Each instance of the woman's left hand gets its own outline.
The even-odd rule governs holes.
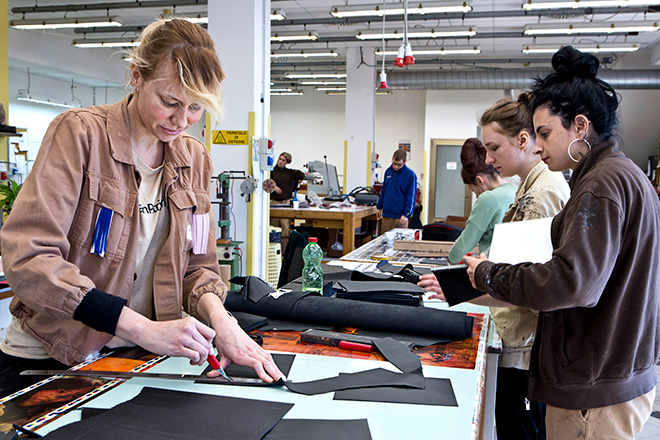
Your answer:
[[[469,277],[470,281],[472,285],[475,289],[477,288],[475,282],[474,274],[477,267],[481,262],[488,260],[486,253],[482,253],[478,256],[464,256],[463,261],[467,266],[467,273]]]
[[[267,382],[271,382],[279,380],[281,378],[286,379],[273,360],[270,354],[261,347],[254,341],[241,329],[236,320],[224,311],[218,311],[219,316],[213,316],[212,325],[217,334],[215,339],[221,366],[223,369],[232,363],[253,368],[261,380]],[[220,373],[210,371],[209,376],[213,377]]]

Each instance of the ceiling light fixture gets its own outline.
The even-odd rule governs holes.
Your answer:
[[[476,27],[466,27],[456,26],[454,27],[438,28],[421,30],[419,29],[415,29],[408,32],[408,38],[445,38],[468,37],[474,37],[477,33]],[[357,32],[355,36],[356,38],[361,40],[388,39],[403,39],[404,33],[397,30],[386,31],[384,32],[377,30],[363,30]]]
[[[391,15],[400,15],[404,14],[404,9],[399,2],[385,5],[380,4],[364,5],[350,5],[332,6],[330,14],[337,18],[375,16],[379,17]],[[471,1],[466,1],[462,2],[429,2],[419,3],[417,7],[407,9],[409,14],[422,14],[420,15],[435,13],[467,13],[472,11]]]
[[[451,47],[443,48],[445,47],[435,48],[426,48],[422,49],[418,48],[413,49],[415,56],[447,55],[459,55],[468,54],[472,55],[481,53],[481,50],[479,46],[474,46],[472,47]],[[398,52],[395,50],[385,50],[385,56],[396,56]],[[383,53],[382,49],[377,49],[374,54],[380,57]]]
[[[285,73],[286,78],[295,78],[299,79],[306,78],[344,78],[347,76],[346,73]]]
[[[571,45],[575,48],[583,52],[594,53],[625,53],[634,52],[640,49],[639,44],[605,44],[601,45],[597,44],[595,45]],[[525,45],[522,49],[522,53],[527,54],[555,54],[563,45]]]
[[[311,41],[318,40],[318,31],[288,31],[286,32],[278,32],[271,35],[270,40],[283,42],[284,41]]]
[[[623,7],[644,6],[659,5],[660,2],[656,1],[642,0],[587,0],[559,1],[551,2],[547,1],[539,2],[533,2],[530,0],[528,2],[522,4],[522,8],[526,10],[553,9],[573,8],[571,9],[586,8],[613,7]]]
[[[300,86],[301,85],[318,85],[337,86],[346,85],[346,81],[299,81]]]
[[[641,21],[641,22],[597,23],[593,23],[570,25],[527,25],[524,29],[524,35],[532,36],[535,35],[561,35],[584,34],[600,33],[601,34],[639,32],[653,32],[659,29],[657,22]]]
[[[28,30],[41,29],[54,29],[77,28],[100,27],[121,27],[123,24],[118,16],[103,16],[101,17],[58,18],[11,20],[9,26],[16,29]]]
[[[30,94],[23,92],[19,91],[17,96],[17,100],[22,101],[48,105],[57,107],[72,108],[78,108],[81,106],[69,104],[65,102],[61,102],[53,101],[48,98],[38,98]]]
[[[294,90],[290,91],[271,91],[270,94],[273,95],[289,95],[293,96],[300,95],[304,95],[304,92],[301,90]]]
[[[336,57],[340,55],[337,52],[331,49],[312,49],[298,50],[293,49],[289,50],[285,50],[271,51],[271,58],[297,58],[320,57]]]
[[[165,13],[162,16],[163,19],[167,21],[175,19],[179,19],[188,21],[193,23],[200,24],[208,24],[208,15],[200,13],[182,14]]]
[[[346,87],[334,87],[318,86],[320,87],[315,87],[315,90],[322,91],[345,91],[346,89]]]
[[[276,9],[271,11],[270,18],[271,21],[281,21],[287,18],[284,10],[282,9]]]
[[[72,41],[72,45],[79,48],[97,48],[120,47],[134,47],[139,45],[139,39],[136,37],[128,39],[126,38],[99,38],[95,39],[91,38],[74,40]]]

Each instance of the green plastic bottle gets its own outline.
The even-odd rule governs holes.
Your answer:
[[[302,290],[305,292],[315,292],[322,293],[323,285],[323,273],[321,265],[323,256],[323,252],[321,248],[318,244],[318,239],[315,237],[309,237],[307,244],[303,251],[304,268],[302,274],[302,282],[303,286]]]

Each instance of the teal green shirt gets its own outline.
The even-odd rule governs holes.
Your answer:
[[[477,244],[479,247],[479,251],[488,254],[493,236],[493,232],[495,225],[501,222],[510,205],[515,202],[516,185],[509,183],[505,183],[492,190],[483,192],[477,199],[467,220],[465,228],[449,252],[449,259],[450,263],[455,264],[461,260],[467,253],[472,251]]]

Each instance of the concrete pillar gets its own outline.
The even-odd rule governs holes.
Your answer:
[[[257,180],[256,190],[252,193],[250,203],[241,197],[240,180],[234,180],[231,205],[233,215],[231,228],[232,238],[243,242],[243,273],[266,278],[266,268],[268,215],[268,197],[260,188],[267,174],[259,170],[259,164],[252,152],[252,137],[269,136],[270,90],[270,0],[243,0],[239,1],[208,1],[209,33],[214,41],[226,77],[223,86],[225,117],[220,121],[212,119],[206,128],[207,132],[215,130],[248,130],[248,145],[224,145],[212,144],[210,148],[214,166],[214,176],[229,170],[244,170]]]
[[[346,187],[343,192],[347,193],[356,187],[368,185],[369,167],[368,158],[369,146],[373,147],[375,139],[375,122],[376,64],[375,55],[372,49],[353,47],[347,49],[347,62],[346,66],[347,78],[345,121],[345,138],[347,142],[347,154],[345,174]]]

